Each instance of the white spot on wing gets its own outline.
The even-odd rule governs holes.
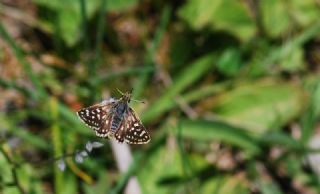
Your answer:
[[[141,138],[146,132],[144,131],[142,131],[140,135]]]

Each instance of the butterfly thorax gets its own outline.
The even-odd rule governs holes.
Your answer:
[[[124,115],[125,114],[126,114],[127,109],[128,105],[124,102],[121,101],[115,105],[114,110],[114,114],[118,115],[120,117]]]

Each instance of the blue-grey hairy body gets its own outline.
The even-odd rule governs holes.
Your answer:
[[[111,134],[109,135],[113,136],[123,120],[127,115],[128,110],[128,106],[127,104],[123,102],[120,102],[116,104],[115,105],[113,108],[113,114],[111,124]]]

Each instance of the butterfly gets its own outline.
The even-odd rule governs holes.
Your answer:
[[[78,117],[89,127],[93,129],[98,137],[114,139],[121,143],[125,142],[129,144],[146,144],[151,140],[149,132],[145,128],[133,109],[129,105],[131,98],[131,91],[123,94],[120,99],[111,99],[102,101],[102,102],[89,107],[83,108],[77,112]]]

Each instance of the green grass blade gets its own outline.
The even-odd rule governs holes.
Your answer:
[[[184,90],[194,82],[197,80],[204,74],[214,67],[213,63],[216,56],[213,54],[209,54],[203,57],[202,57],[189,65],[187,65],[185,69],[181,72],[177,78],[173,80],[173,83],[161,97],[151,105],[149,106],[150,108],[145,111],[141,119],[146,123],[150,122],[150,121],[166,111],[170,108],[167,104],[173,103],[171,101]]]
[[[181,132],[182,137],[187,138],[195,139],[201,141],[209,141],[216,140],[224,142],[228,144],[233,145],[239,147],[252,154],[256,154],[261,152],[259,145],[257,140],[246,133],[245,130],[228,125],[224,123],[215,121],[197,120],[192,120],[182,119],[179,124],[182,129]]]
[[[263,144],[264,144],[271,147],[271,146],[278,145],[288,148],[290,150],[302,150],[303,148],[302,144],[301,144],[296,140],[289,135],[280,131],[272,131],[274,132],[269,132],[261,136],[259,141]]]
[[[84,50],[88,51],[90,47],[89,40],[87,37],[89,36],[88,33],[88,23],[86,5],[86,1],[84,0],[79,0],[80,8],[81,17],[82,23],[81,28],[82,26],[82,36],[84,43]]]
[[[306,143],[308,142],[310,137],[312,137],[316,128],[316,126],[318,122],[318,118],[320,114],[320,108],[319,104],[320,98],[320,80],[317,80],[310,92],[311,94],[311,98],[307,108],[301,119],[302,132],[301,141],[302,143]]]
[[[171,7],[166,6],[164,9],[161,16],[160,24],[156,30],[156,32],[150,49],[148,49],[146,57],[144,61],[144,67],[146,68],[151,67],[149,66],[154,67],[154,60],[156,53],[156,51],[159,46],[160,40],[161,40],[169,22],[169,21],[171,14]],[[147,74],[141,74],[139,79],[136,83],[133,92],[133,98],[138,99],[145,87],[147,83],[149,75]]]
[[[275,63],[276,63],[276,61],[284,58],[294,50],[297,48],[299,48],[308,41],[312,38],[316,36],[320,33],[320,22],[316,23],[318,24],[313,25],[307,29],[303,31],[304,32],[286,43],[282,46],[278,48],[274,49],[271,49],[271,52],[265,57],[264,61],[261,62],[261,66],[266,68],[267,67]]]
[[[101,56],[102,49],[103,37],[105,30],[105,18],[107,9],[107,0],[101,0],[101,3],[99,17],[97,31],[97,37],[95,47],[95,52],[96,54],[94,60],[92,64],[88,63],[87,64],[87,71],[89,72],[89,76],[93,77],[96,75],[97,69],[100,64]]]
[[[43,150],[47,150],[49,149],[49,145],[47,141],[40,137],[32,134],[25,129],[17,127],[11,127],[10,130],[10,132],[23,140],[27,142],[29,142],[27,143]]]
[[[204,98],[218,93],[224,90],[231,83],[227,82],[224,82],[226,83],[221,83],[210,85],[206,85],[200,88],[185,94],[181,96],[181,100],[186,103],[188,104],[189,103],[198,101]],[[178,107],[178,103],[176,101],[172,100],[173,101],[169,101],[167,104],[163,104],[163,106],[162,108],[166,110],[169,110],[173,108]]]
[[[52,118],[51,131],[54,155],[54,159],[63,155],[63,150],[61,134],[60,128],[58,124],[58,117],[59,119],[58,110],[58,104],[56,99],[54,98],[50,98],[49,105],[50,114]],[[53,163],[54,175],[54,187],[55,193],[60,194],[63,192],[63,187],[64,189],[63,182],[64,184],[63,172],[61,172],[56,164],[57,163]]]

